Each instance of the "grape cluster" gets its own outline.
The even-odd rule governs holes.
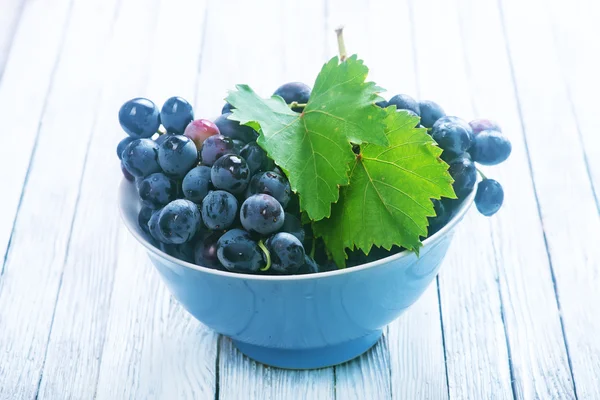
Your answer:
[[[449,166],[449,172],[454,180],[453,187],[458,199],[433,200],[436,217],[430,220],[429,235],[437,231],[449,221],[458,204],[473,190],[477,179],[478,170],[475,163],[488,166],[499,164],[508,158],[512,149],[509,139],[503,135],[500,127],[497,123],[487,119],[477,119],[468,123],[460,118],[453,116],[447,116],[442,107],[432,101],[417,101],[405,94],[394,95],[389,101],[381,101],[376,104],[381,107],[395,105],[398,110],[405,110],[420,117],[420,125],[426,129],[443,151],[441,157]],[[504,193],[501,184],[493,179],[489,179],[480,172],[483,178],[478,185],[475,200],[478,211],[485,216],[492,216],[501,208],[504,198]]]
[[[232,107],[226,104],[221,115],[214,122],[206,119],[194,119],[193,107],[182,97],[170,97],[160,109],[149,99],[137,98],[127,101],[119,110],[119,122],[128,136],[116,146],[124,176],[136,184],[140,202],[142,206],[138,216],[139,225],[157,247],[174,257],[206,267],[240,273],[271,274],[296,274],[321,272],[329,267],[320,267],[308,253],[314,244],[301,222],[298,198],[292,191],[286,176],[256,143],[257,131],[228,118]],[[306,103],[310,95],[310,87],[294,82],[281,86],[275,93],[289,103]]]

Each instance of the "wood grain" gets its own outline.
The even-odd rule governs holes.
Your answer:
[[[18,25],[25,5],[25,0],[2,0],[1,4],[0,23],[0,80],[2,77],[5,64],[8,58],[15,34]]]
[[[584,148],[578,137],[578,124],[573,108],[569,106],[570,98],[560,60],[563,54],[559,53],[553,39],[553,32],[546,3],[534,0],[514,2],[502,0],[503,24],[508,42],[509,56],[513,70],[515,82],[539,206],[552,267],[574,380],[576,396],[582,399],[600,398],[600,383],[596,371],[600,370],[600,321],[595,315],[595,304],[600,304],[600,276],[598,272],[600,249],[596,242],[600,234],[600,220],[596,201],[584,157]],[[530,53],[535,45],[535,57]],[[530,29],[533,23],[537,29]],[[580,112],[590,109],[582,108]]]
[[[486,174],[502,183],[505,193],[505,203],[499,213],[489,219],[491,224],[498,271],[504,318],[510,351],[515,396],[520,399],[559,398],[563,399],[574,398],[573,386],[552,279],[552,275],[544,241],[542,226],[539,216],[518,107],[519,102],[515,95],[497,1],[482,1],[460,0],[455,3],[460,15],[461,38],[464,48],[465,63],[469,76],[469,89],[472,96],[477,117],[492,117],[499,121],[513,145],[513,151],[509,159],[500,166],[485,168]]]
[[[473,209],[459,226],[439,277],[441,310],[444,334],[450,398],[511,398],[512,394],[508,355],[497,282],[496,259],[488,222]],[[418,81],[421,98],[434,100],[442,105],[448,115],[457,115],[469,121],[473,115],[472,100],[468,92],[468,79],[464,63],[457,11],[448,1],[411,1],[414,22],[428,20],[427,24],[415,23],[415,45],[417,57]],[[440,31],[444,33],[443,40],[439,35]],[[435,26],[435,31],[429,28]]]

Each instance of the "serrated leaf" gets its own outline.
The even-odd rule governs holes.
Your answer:
[[[358,248],[368,254],[374,244],[389,250],[394,244],[417,252],[421,245],[420,236],[426,236],[428,223],[427,217],[435,215],[431,199],[438,199],[442,196],[456,198],[452,186],[453,180],[447,171],[448,165],[438,158],[442,151],[424,129],[413,127],[419,122],[419,118],[402,111],[397,112],[394,107],[387,107],[386,134],[390,142],[389,147],[370,144],[362,146],[361,154],[357,156],[350,172],[350,184],[342,189],[338,203],[333,206],[331,217],[320,221],[313,225],[314,234],[323,238],[327,247],[338,267],[345,266],[346,248]]]
[[[259,97],[248,85],[236,85],[237,91],[230,92],[226,100],[235,107],[230,118],[244,124],[259,124],[261,130],[257,142],[284,171],[288,177],[293,191],[299,194],[301,209],[306,211],[310,218],[316,221],[330,216],[331,204],[339,199],[339,187],[349,183],[349,167],[355,157],[351,143],[374,143],[385,146],[389,143],[385,133],[385,111],[373,105],[379,98],[377,93],[383,90],[373,83],[365,81],[369,69],[354,55],[341,64],[336,56],[324,65],[316,80],[310,99],[302,113],[293,112],[278,95],[267,99]]]

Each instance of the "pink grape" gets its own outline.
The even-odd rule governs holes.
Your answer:
[[[196,145],[197,149],[201,149],[202,145],[207,138],[211,136],[220,134],[219,128],[211,121],[206,119],[197,119],[199,120],[194,120],[188,124],[184,131],[184,135],[190,138]]]

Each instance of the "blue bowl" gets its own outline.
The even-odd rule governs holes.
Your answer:
[[[153,246],[136,222],[140,205],[134,184],[124,180],[120,186],[120,207],[124,222],[133,235],[148,251],[148,255],[172,294],[196,319],[217,332],[231,338],[237,348],[252,359],[268,365],[291,369],[309,369],[331,366],[353,359],[371,348],[380,338],[383,328],[417,300],[435,277],[451,242],[455,226],[461,220],[472,203],[475,191],[464,201],[448,224],[425,241],[418,258],[413,252],[405,251],[377,261],[346,269],[309,275],[267,276],[236,274],[203,267],[174,258]]]

